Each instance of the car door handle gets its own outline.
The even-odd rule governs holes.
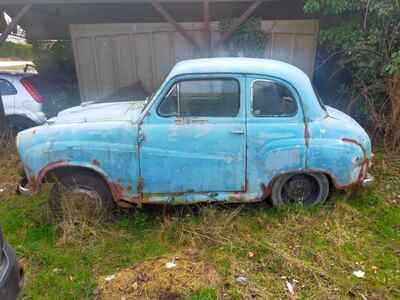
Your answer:
[[[245,133],[244,130],[234,130],[229,133],[234,134],[236,134],[241,135]]]

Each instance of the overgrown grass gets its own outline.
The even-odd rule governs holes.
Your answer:
[[[23,294],[24,299],[96,299],[96,280],[98,276],[112,274],[121,269],[149,259],[172,255],[188,248],[196,249],[203,259],[215,265],[224,281],[217,286],[200,290],[185,298],[198,300],[219,299],[274,299],[278,298],[323,299],[400,299],[400,155],[378,153],[373,172],[377,179],[376,186],[369,190],[334,194],[326,206],[309,210],[296,207],[276,209],[264,203],[248,205],[214,205],[195,207],[146,207],[120,219],[113,223],[96,223],[83,235],[74,236],[47,214],[46,192],[31,198],[15,195],[9,190],[0,202],[0,221],[9,242],[13,245],[27,272],[27,279]],[[6,150],[0,150],[0,170],[3,182],[12,181],[18,178],[11,164],[15,164],[12,146]],[[290,296],[286,286],[287,282],[294,284],[295,296]],[[357,270],[365,271],[365,278],[360,279],[351,274]],[[239,277],[245,277],[245,282],[238,282]]]

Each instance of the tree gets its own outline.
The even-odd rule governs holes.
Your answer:
[[[333,17],[335,21],[322,26],[320,36],[320,46],[325,50],[326,56],[324,62],[335,59],[337,71],[346,71],[350,76],[351,80],[345,83],[342,91],[348,99],[348,109],[357,104],[357,110],[366,112],[365,116],[374,136],[382,136],[385,143],[393,148],[400,148],[400,0],[305,0],[304,9],[306,13],[317,13],[321,15]]]

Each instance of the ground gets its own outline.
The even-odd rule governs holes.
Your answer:
[[[13,144],[0,147],[0,221],[9,242],[14,246],[27,274],[23,299],[247,299],[400,299],[400,155],[378,151],[373,170],[377,183],[369,190],[334,193],[324,207],[307,210],[297,207],[275,209],[266,203],[247,205],[208,205],[197,207],[145,207],[108,223],[67,220],[55,220],[48,212],[46,201],[47,191],[32,198],[15,195],[14,190],[18,178],[17,171],[18,159]],[[362,279],[354,275],[355,270],[366,272]]]

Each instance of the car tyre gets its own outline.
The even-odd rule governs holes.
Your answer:
[[[54,216],[59,217],[63,217],[64,211],[63,201],[72,201],[76,200],[81,201],[87,201],[87,205],[90,205],[91,214],[98,218],[110,219],[113,216],[116,206],[111,193],[109,189],[102,178],[89,172],[79,172],[79,173],[60,175],[54,179],[54,183],[49,196],[49,206]]]
[[[302,173],[298,174],[286,174],[277,178],[273,184],[271,198],[274,206],[280,206],[287,205],[292,203],[301,205],[305,207],[313,207],[325,203],[329,195],[330,187],[329,181],[326,175],[318,173]]]

